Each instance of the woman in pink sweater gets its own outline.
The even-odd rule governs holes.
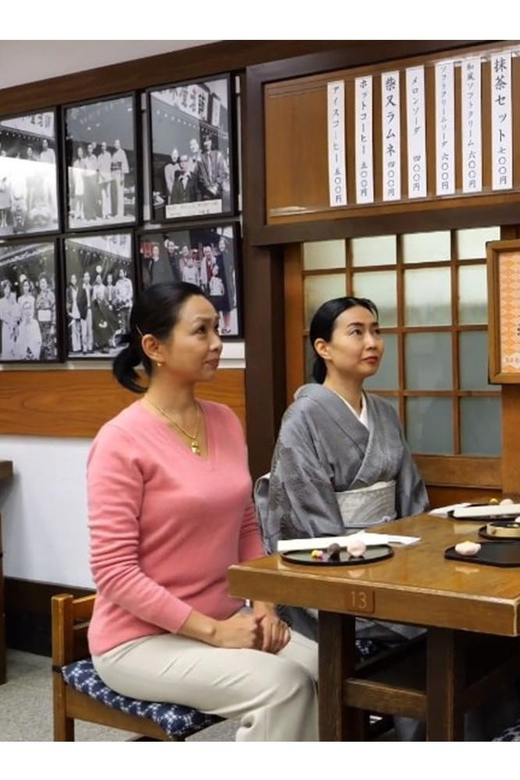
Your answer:
[[[238,721],[237,741],[311,741],[317,739],[317,644],[290,630],[277,616],[273,605],[255,602],[250,610],[227,593],[227,570],[230,565],[264,555],[251,496],[252,487],[241,424],[228,406],[195,400],[195,383],[214,378],[223,346],[218,333],[218,313],[199,288],[183,282],[151,285],[134,304],[127,345],[114,361],[114,375],[124,387],[144,395],[101,428],[92,446],[88,463],[88,488],[91,564],[98,595],[88,637],[94,664],[104,682],[119,693],[140,699],[179,703]],[[140,384],[135,367],[142,363],[149,378],[146,390]]]

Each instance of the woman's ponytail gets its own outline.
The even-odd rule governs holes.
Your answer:
[[[114,376],[121,385],[132,392],[139,393],[143,393],[147,390],[139,382],[140,374],[134,369],[143,362],[144,355],[136,339],[129,334],[124,334],[120,340],[120,344],[126,344],[115,358],[113,362],[112,372]]]

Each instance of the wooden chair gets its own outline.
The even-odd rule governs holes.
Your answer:
[[[87,641],[87,631],[95,600],[95,595],[77,599],[68,593],[52,597],[52,658],[54,741],[74,741],[74,720],[80,720],[130,732],[152,740],[171,741],[183,741],[189,736],[222,720],[182,705],[140,701],[119,695],[107,687],[95,672],[90,658]]]

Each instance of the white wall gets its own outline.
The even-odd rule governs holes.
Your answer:
[[[15,479],[0,484],[0,512],[2,516],[4,548],[4,568],[6,576],[36,581],[45,581],[74,586],[92,587],[88,564],[88,549],[85,471],[90,440],[5,436],[0,436],[0,459],[14,461]],[[61,75],[104,65],[210,42],[206,41],[0,41],[0,88]],[[225,345],[221,365],[224,369],[244,366],[244,343],[230,342]],[[55,370],[72,370],[90,368],[111,368],[107,362],[94,361],[61,365]],[[39,367],[0,366],[0,370],[33,370],[36,383]]]
[[[5,481],[0,488],[0,510],[2,515],[5,575],[18,578],[87,587],[92,587],[88,564],[88,548],[85,470],[90,441],[82,439],[50,439],[35,437],[1,436],[0,441],[0,459],[13,461],[15,475],[12,481]]]

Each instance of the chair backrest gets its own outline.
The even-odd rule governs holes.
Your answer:
[[[74,661],[89,657],[89,653],[87,635],[89,622],[92,615],[96,594],[76,599],[71,594],[61,594],[52,597],[51,603],[52,615],[52,661],[54,666],[61,667]]]

